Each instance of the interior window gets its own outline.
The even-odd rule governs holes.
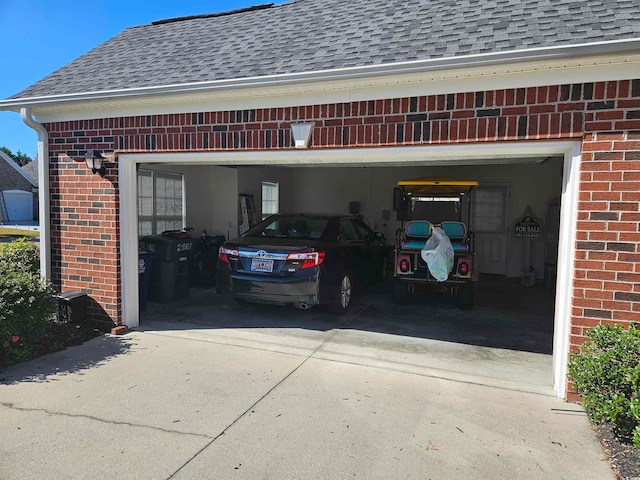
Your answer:
[[[266,219],[268,216],[279,213],[279,184],[276,182],[262,182],[262,220]]]
[[[138,231],[139,236],[161,233],[168,230],[180,230],[184,228],[183,196],[183,178],[182,174],[139,169],[137,177]]]

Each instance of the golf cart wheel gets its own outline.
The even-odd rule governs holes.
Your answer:
[[[474,303],[474,289],[472,284],[470,285],[466,285],[459,288],[456,295],[456,303],[458,307],[463,310],[472,310]]]
[[[346,313],[350,306],[352,293],[352,284],[350,275],[347,273],[343,273],[340,281],[336,301],[331,303],[327,304],[327,309],[330,313],[340,315]]]
[[[394,279],[392,293],[392,297],[393,303],[401,305],[407,303],[409,298],[408,285],[404,282],[403,282],[398,279]]]

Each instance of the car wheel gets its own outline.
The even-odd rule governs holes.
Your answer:
[[[472,284],[470,284],[459,288],[456,295],[456,303],[458,307],[463,310],[472,310],[474,303],[474,289]]]
[[[349,309],[352,293],[352,286],[351,277],[345,272],[341,277],[341,279],[338,291],[338,297],[335,302],[329,303],[327,306],[328,311],[331,313],[340,315],[345,313]]]
[[[404,282],[398,279],[394,279],[392,293],[392,299],[394,304],[399,304],[399,305],[407,303],[409,298],[408,285]]]

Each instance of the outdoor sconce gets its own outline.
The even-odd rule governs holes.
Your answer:
[[[96,150],[88,150],[85,156],[85,160],[87,168],[91,170],[93,174],[97,174],[104,179],[106,170],[104,163],[106,158],[100,151]]]
[[[295,148],[307,148],[310,140],[312,131],[315,124],[313,123],[295,123],[291,125],[291,130]]]

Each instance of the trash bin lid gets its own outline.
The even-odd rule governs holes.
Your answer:
[[[85,296],[88,295],[84,292],[80,291],[70,291],[66,292],[62,292],[58,294],[58,298],[62,299],[69,300]]]

